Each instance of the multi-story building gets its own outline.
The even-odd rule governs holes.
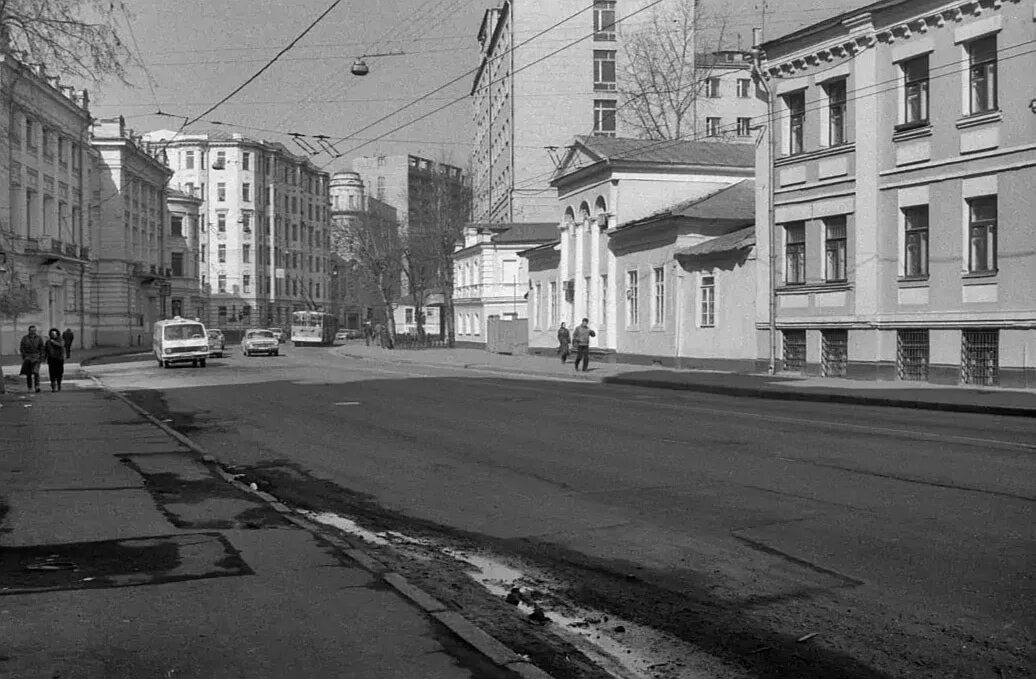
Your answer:
[[[481,61],[471,88],[475,134],[472,154],[473,222],[541,222],[555,219],[556,195],[549,183],[563,150],[573,137],[581,135],[633,136],[619,112],[623,105],[620,94],[626,74],[624,38],[646,27],[653,12],[668,12],[677,0],[666,0],[661,4],[647,0],[595,0],[591,11],[550,0],[505,0],[497,7],[486,10],[478,31]],[[695,7],[687,2],[682,11],[693,12]]]
[[[91,144],[98,155],[96,185],[100,192],[100,219],[97,231],[97,261],[96,284],[97,313],[96,336],[98,344],[108,346],[142,346],[150,344],[152,323],[167,314],[163,308],[169,279],[166,239],[168,228],[166,197],[167,184],[172,174],[158,151],[153,154],[148,144],[126,127],[121,117],[96,121],[92,129]]]
[[[9,55],[0,55],[0,138],[3,144],[3,157],[0,161],[0,182],[9,189],[0,193],[0,319],[0,353],[11,352],[28,324],[36,324],[44,333],[51,327],[74,329],[78,348],[95,345],[96,299],[93,295],[98,195],[93,187],[94,154],[89,144],[90,115],[87,91],[73,89],[47,73],[42,65],[25,66]]]
[[[347,244],[342,242],[342,233],[352,229],[390,230],[399,229],[395,208],[369,195],[359,174],[355,172],[336,172],[331,176],[330,185],[332,245],[331,306],[345,329],[359,329],[362,323],[369,321],[372,325],[385,322],[388,316],[383,297],[368,272],[353,258],[349,256]]]
[[[552,222],[510,224],[472,224],[465,227],[462,242],[454,253],[454,290],[453,294],[456,337],[459,342],[486,344],[486,324],[493,318],[508,320],[527,318],[528,262],[518,255],[522,251],[554,241],[557,237],[557,224]]]
[[[400,226],[404,231],[426,232],[440,228],[442,219],[459,219],[464,223],[469,213],[470,191],[461,167],[408,154],[391,156],[381,155],[367,156],[353,159],[352,168],[364,182],[366,194],[395,208]]]
[[[774,123],[757,156],[757,237],[759,276],[757,329],[760,356],[786,370],[840,376],[976,384],[1036,385],[1036,196],[1036,125],[1030,84],[1036,71],[1036,54],[1028,46],[1036,40],[1031,3],[995,0],[885,0],[825,20],[762,46],[761,74],[774,102]]]
[[[169,260],[170,294],[168,316],[182,316],[198,318],[208,318],[208,295],[202,290],[201,281],[202,274],[201,261],[201,213],[202,199],[195,194],[189,194],[171,188],[167,192],[167,207],[169,214],[169,230],[166,242]]]
[[[257,325],[288,326],[292,310],[323,309],[329,303],[330,247],[329,176],[304,157],[295,155],[280,143],[251,139],[238,133],[178,134],[167,129],[148,133],[148,140],[165,146],[170,166],[175,172],[171,184],[180,191],[202,198],[199,236],[202,289],[210,293],[207,322],[211,326],[237,331]]]
[[[751,70],[752,58],[750,54],[739,50],[722,50],[714,53],[696,55],[696,77],[699,87],[693,110],[694,118],[694,138],[704,140],[749,141],[755,136],[752,128],[761,124],[767,113],[766,99],[754,83]]]

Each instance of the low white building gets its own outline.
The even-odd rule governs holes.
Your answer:
[[[484,345],[486,341],[486,322],[492,318],[511,320],[526,318],[529,281],[527,261],[518,254],[523,251],[557,239],[557,225],[553,223],[505,223],[501,224],[473,224],[465,227],[463,244],[454,254],[454,325],[457,342]]]

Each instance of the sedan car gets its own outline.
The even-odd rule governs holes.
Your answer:
[[[250,329],[245,332],[241,343],[242,353],[246,356],[251,356],[255,354],[265,354],[275,356],[279,355],[279,342],[272,330],[262,329]]]
[[[225,346],[226,342],[225,337],[221,330],[217,329],[209,329],[207,333],[209,350],[209,357],[215,357],[222,358],[225,350]]]

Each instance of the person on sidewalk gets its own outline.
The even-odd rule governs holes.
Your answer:
[[[569,355],[569,350],[571,339],[571,335],[564,322],[562,322],[558,331],[557,336],[559,344],[558,352],[561,358],[561,363],[565,364]]]
[[[583,318],[581,324],[576,328],[572,334],[572,341],[576,350],[575,369],[579,371],[580,362],[582,361],[584,371],[588,370],[590,338],[595,337],[596,333],[588,326],[588,318]]]
[[[65,358],[67,359],[71,357],[71,350],[74,338],[74,334],[71,328],[67,328],[61,336],[65,349]]]
[[[20,352],[22,363],[20,374],[26,376],[29,393],[40,391],[39,383],[40,379],[39,375],[40,365],[44,357],[45,349],[43,339],[39,336],[35,325],[30,325],[26,335],[20,340]]]
[[[57,391],[61,391],[61,387],[64,371],[65,355],[67,346],[60,331],[56,328],[50,328],[48,335],[49,337],[45,345],[45,354],[48,366],[49,379],[52,392]]]

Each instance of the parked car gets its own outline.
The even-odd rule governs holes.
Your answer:
[[[279,355],[279,342],[274,334],[273,330],[263,329],[250,329],[245,332],[241,343],[242,353],[246,356],[251,356],[255,354],[265,354],[275,356]]]
[[[274,337],[275,336],[279,343],[285,343],[287,340],[287,336],[285,332],[282,328],[276,327],[278,328],[270,328],[270,331],[274,333]]]
[[[335,341],[344,341],[362,338],[362,331],[355,329],[345,329],[338,332],[335,336]]]
[[[220,329],[209,329],[207,333],[209,349],[209,356],[212,357],[222,358],[225,351],[226,340],[224,335]]]

